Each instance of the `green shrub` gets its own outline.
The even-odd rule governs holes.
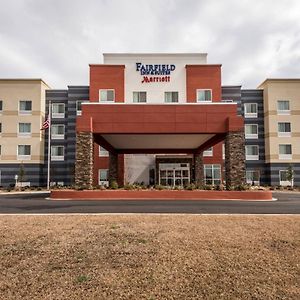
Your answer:
[[[195,190],[196,189],[196,185],[193,183],[190,184],[185,187],[186,190]]]
[[[135,185],[131,184],[125,184],[124,187],[125,190],[133,190],[137,187]]]
[[[204,185],[203,188],[205,190],[211,190],[214,188],[210,185]]]
[[[161,185],[155,185],[155,189],[159,190],[163,190],[167,188],[166,187]]]
[[[112,180],[109,185],[110,189],[115,189],[113,190],[118,189],[118,185],[117,181],[113,180]]]

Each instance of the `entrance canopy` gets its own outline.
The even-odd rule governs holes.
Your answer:
[[[94,141],[105,148],[109,151],[119,153],[194,153],[201,152],[224,139],[227,132],[238,131],[243,130],[243,120],[241,116],[237,116],[237,104],[217,102],[211,103],[161,104],[140,104],[116,103],[110,104],[93,102],[82,104],[82,115],[77,118],[77,133],[82,132],[91,132],[94,136]]]

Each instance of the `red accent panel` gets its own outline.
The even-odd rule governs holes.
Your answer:
[[[115,102],[124,102],[125,95],[124,94],[124,73],[125,65],[90,65],[90,93],[89,97],[91,102],[99,102],[99,89],[115,89]]]
[[[161,190],[163,191],[153,190],[130,191],[126,190],[105,190],[101,191],[97,190],[90,191],[90,190],[79,191],[71,190],[53,190],[51,193],[50,198],[54,200],[62,200],[66,199],[75,200],[94,199],[99,200],[139,200],[162,200],[160,199],[167,200],[249,200],[247,201],[256,200],[268,200],[272,201],[272,191],[204,191],[200,190],[190,191],[175,191]]]
[[[186,76],[187,102],[197,102],[196,95],[196,89],[212,89],[212,102],[221,102],[221,65],[186,65]]]

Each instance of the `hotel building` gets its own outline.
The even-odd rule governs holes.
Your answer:
[[[90,64],[90,81],[88,86],[69,86],[64,90],[50,89],[42,80],[0,80],[0,92],[1,158],[0,163],[1,185],[5,186],[14,183],[14,176],[19,173],[20,165],[25,165],[25,181],[31,185],[46,185],[48,150],[48,130],[43,133],[40,128],[51,103],[51,184],[74,185],[90,188],[114,180],[120,185],[137,182],[147,185],[185,185],[190,183],[203,184],[220,184],[225,181],[231,188],[244,183],[267,185],[288,185],[292,183],[287,180],[287,169],[291,166],[295,174],[293,184],[300,185],[300,79],[268,79],[256,89],[244,89],[240,86],[222,86],[220,64],[207,64],[207,54],[104,54],[103,64]],[[31,113],[22,116],[20,106],[28,107],[31,100]]]

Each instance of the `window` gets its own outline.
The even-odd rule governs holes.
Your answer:
[[[64,118],[65,116],[65,104],[63,103],[53,103],[52,106],[52,118]]]
[[[245,127],[245,138],[248,139],[257,139],[258,137],[258,125],[256,124],[246,124]]]
[[[289,122],[278,122],[278,136],[281,137],[291,137],[291,123]]]
[[[277,113],[283,115],[289,115],[290,113],[290,105],[288,100],[278,100],[277,103]]]
[[[0,157],[2,153],[2,146],[0,144]]]
[[[213,147],[208,148],[207,150],[203,151],[203,156],[213,156]]]
[[[279,147],[279,159],[292,159],[292,145],[290,144],[280,144]]]
[[[99,185],[107,185],[108,187],[108,169],[99,169],[98,172],[98,179]]]
[[[19,123],[18,126],[18,136],[21,137],[30,137],[31,135],[31,123]]]
[[[178,102],[178,92],[165,92],[165,102],[168,103],[174,103]]]
[[[0,135],[2,132],[2,123],[0,123]]]
[[[18,145],[17,159],[20,160],[30,160],[31,158],[31,146],[29,145]]]
[[[198,89],[197,92],[197,101],[200,102],[211,102],[212,100],[212,90],[208,89]]]
[[[244,106],[244,114],[245,118],[257,118],[257,103],[245,103]]]
[[[104,148],[101,146],[99,146],[99,156],[102,157],[108,157],[109,156],[109,152]]]
[[[51,161],[63,161],[64,159],[64,146],[51,146]]]
[[[76,104],[76,112],[77,116],[81,116],[82,112],[82,105],[83,103],[87,103],[87,101],[77,101]]]
[[[246,145],[245,148],[246,156],[246,160],[259,160],[259,146],[255,145]]]
[[[280,170],[279,173],[279,177],[280,185],[283,186],[287,186],[291,185],[292,187],[293,183],[294,182],[289,181],[288,178],[288,172],[289,174],[288,170]]]
[[[2,113],[3,107],[3,102],[4,101],[0,100],[0,113]]]
[[[65,126],[60,124],[54,124],[56,125],[51,125],[51,139],[64,139],[64,136]]]
[[[99,100],[104,102],[114,102],[115,100],[115,91],[112,89],[102,89],[104,90],[99,90]]]
[[[220,165],[214,165],[210,164],[208,165],[204,165],[204,176],[205,184],[216,185],[220,184],[221,182],[221,169]]]
[[[133,102],[136,103],[146,103],[146,92],[133,92]]]
[[[19,113],[22,114],[31,114],[32,112],[32,101],[28,100],[21,100],[19,103]]]
[[[248,184],[255,185],[259,185],[260,183],[260,172],[255,170],[247,170],[246,173],[246,183]]]

